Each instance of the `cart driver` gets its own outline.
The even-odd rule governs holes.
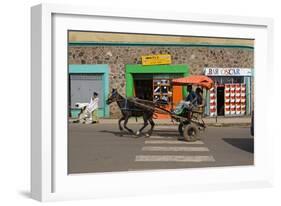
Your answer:
[[[177,106],[173,113],[178,114],[180,114],[184,108],[189,109],[187,110],[191,111],[193,107],[197,105],[197,97],[196,93],[192,90],[192,85],[188,85],[187,88],[188,94],[186,98],[185,98],[183,102],[182,100],[178,106],[177,104]]]
[[[197,100],[197,96],[196,94],[192,89],[192,85],[188,85],[187,88],[188,94],[186,98],[185,99],[186,102],[190,102],[192,104],[196,104]]]

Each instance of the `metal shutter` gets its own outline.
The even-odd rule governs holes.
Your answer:
[[[93,94],[93,92],[97,92],[99,95],[98,94],[99,100],[99,109],[103,108],[104,99],[104,95],[103,80],[102,81],[103,75],[101,74],[71,74],[70,77],[70,99],[71,107],[73,108],[77,102],[82,103],[89,103],[91,98]]]

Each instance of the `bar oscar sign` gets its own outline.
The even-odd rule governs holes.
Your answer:
[[[142,58],[142,65],[156,65],[171,64],[171,55],[167,54],[160,54],[156,55],[148,55],[140,57]]]
[[[205,68],[205,75],[208,76],[252,76],[252,69],[248,68]]]

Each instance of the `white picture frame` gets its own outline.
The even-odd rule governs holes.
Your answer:
[[[271,108],[270,101],[263,102],[264,85],[272,86],[269,76],[274,75],[272,55],[273,23],[272,18],[242,17],[180,13],[172,13],[168,15],[164,12],[157,12],[121,10],[52,4],[42,4],[32,7],[31,15],[32,66],[31,70],[32,76],[31,122],[32,126],[31,131],[31,198],[41,201],[76,199],[159,193],[171,193],[195,191],[203,191],[259,187],[268,187],[273,185],[273,143],[274,135],[270,129],[269,116],[266,111],[260,108],[264,107]],[[67,30],[86,30],[139,33],[218,36],[245,38],[255,38],[255,116],[260,118],[255,118],[255,166],[170,170],[109,173],[105,174],[101,173],[84,175],[67,175],[67,161],[66,157],[67,145],[67,119],[65,114],[66,110],[59,110],[66,104],[67,60]]]

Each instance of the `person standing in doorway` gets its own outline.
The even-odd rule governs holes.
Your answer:
[[[98,101],[99,103],[98,93],[94,92],[92,98],[91,96],[90,102],[87,108],[88,111],[91,116],[91,119],[93,120],[91,120],[93,124],[96,123],[100,122],[98,120]]]

